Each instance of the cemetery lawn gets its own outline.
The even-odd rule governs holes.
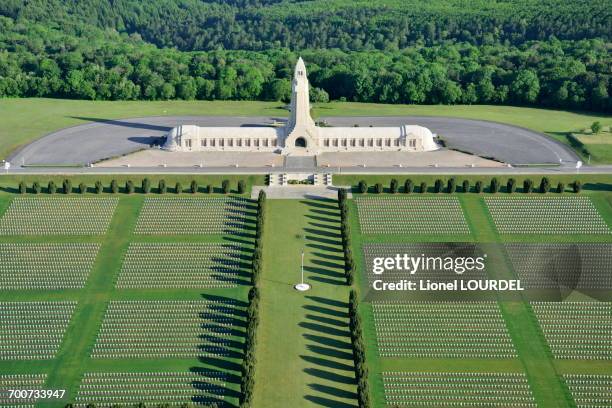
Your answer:
[[[251,116],[282,117],[289,113],[282,102],[237,101],[90,101],[40,98],[6,98],[0,100],[0,159],[4,159],[15,149],[49,133],[67,127],[81,124],[97,119],[116,119],[152,116],[188,115]],[[381,116],[414,115],[443,116],[496,121],[524,127],[545,133],[568,144],[566,134],[589,127],[595,121],[599,121],[605,126],[610,125],[611,117],[598,114],[506,106],[480,105],[393,105],[345,102],[333,102],[325,104],[315,104],[313,110],[314,117],[331,116]]]
[[[349,289],[344,282],[339,212],[335,200],[268,200],[266,205],[259,324],[257,335],[255,385],[253,406],[257,408],[326,406],[345,407],[356,406],[356,388],[347,313]],[[0,236],[0,243],[73,242],[99,243],[101,247],[84,289],[56,290],[2,290],[0,301],[27,301],[70,300],[78,302],[56,358],[42,361],[0,360],[0,374],[48,374],[45,388],[67,389],[67,398],[63,401],[38,402],[37,407],[62,407],[75,397],[84,372],[198,371],[203,369],[227,373],[226,399],[232,407],[238,404],[241,359],[232,357],[133,359],[94,359],[90,357],[108,302],[115,300],[202,300],[211,296],[245,302],[249,286],[224,289],[116,289],[115,284],[129,242],[199,242],[250,245],[248,237],[231,235],[155,236],[134,235],[134,227],[145,196],[137,192],[131,195],[118,193],[119,202],[107,234],[91,236]],[[573,373],[612,375],[612,365],[596,360],[554,360],[530,307],[519,294],[516,298],[498,299],[501,312],[519,358],[382,358],[378,354],[371,303],[363,300],[360,305],[365,340],[371,393],[374,407],[384,407],[382,371],[413,371],[525,373],[539,407],[573,407],[573,399],[558,375]],[[353,252],[357,265],[356,286],[363,293],[366,283],[362,245],[368,243],[472,242],[494,244],[509,242],[601,242],[612,243],[612,235],[499,235],[483,199],[491,194],[456,193],[471,233],[462,235],[412,234],[361,235],[355,201],[349,201]],[[588,196],[608,225],[612,227],[612,193],[604,176],[600,177],[582,195]],[[503,251],[494,249],[488,255],[496,258],[498,267],[492,273],[499,279],[512,279],[515,272]],[[305,253],[305,280],[313,286],[309,292],[299,293],[292,288],[300,279],[300,258],[303,249]],[[0,191],[0,214],[4,214],[15,194]],[[238,351],[243,340],[238,328],[232,339]],[[390,197],[385,194],[376,197],[382,201]],[[139,185],[140,177],[134,176],[135,185]],[[91,186],[96,178],[86,179]],[[205,199],[206,195],[198,193],[197,198]],[[546,197],[560,197],[555,192]],[[176,195],[167,193],[168,200]],[[503,191],[498,197],[508,197]],[[416,183],[421,176],[413,176]],[[534,192],[534,199],[542,196]]]
[[[394,358],[382,357],[378,354],[372,305],[366,300],[361,302],[360,311],[364,324],[364,338],[370,374],[369,380],[373,406],[385,407],[383,380],[381,373],[385,371],[426,372],[430,371],[449,372],[488,372],[525,373],[538,407],[575,407],[570,392],[558,376],[575,373],[612,375],[612,366],[601,360],[568,360],[554,359],[528,302],[520,295],[497,300],[518,355],[515,359],[487,358]],[[456,241],[497,244],[509,242],[533,242],[537,243],[570,242],[601,242],[612,243],[612,235],[499,235],[483,199],[491,194],[458,193],[454,195],[459,199],[471,232],[470,236],[423,234],[416,235],[400,234],[361,234],[355,201],[350,202],[350,217],[353,250],[358,271],[357,284],[363,294],[369,286],[364,271],[372,266],[365,264],[362,245],[372,243],[403,243],[448,242]],[[496,270],[487,272],[496,279],[516,279],[512,266],[504,251],[490,245],[488,251],[489,260],[495,257]],[[612,191],[588,191],[589,196],[608,225],[612,227]],[[381,201],[390,198],[388,194],[378,196]],[[371,182],[375,182],[377,176],[367,176]],[[412,179],[418,184],[421,176],[416,176]],[[508,197],[506,193],[498,193],[498,197]],[[347,182],[350,176],[343,176]],[[559,196],[548,193],[549,197]]]
[[[43,290],[1,290],[0,301],[49,301],[70,300],[78,302],[56,357],[48,360],[0,360],[0,374],[48,374],[45,389],[66,389],[66,394],[63,400],[38,401],[37,407],[63,407],[69,402],[74,402],[84,372],[130,372],[171,371],[194,372],[204,370],[227,373],[225,400],[234,405],[238,404],[240,370],[241,358],[220,357],[216,358],[160,358],[156,359],[102,358],[92,359],[90,355],[96,340],[108,303],[115,300],[205,300],[213,298],[239,301],[239,307],[245,308],[249,286],[239,286],[234,288],[210,289],[115,289],[115,283],[120,271],[124,255],[130,242],[190,242],[229,243],[230,237],[218,235],[196,235],[190,236],[168,235],[150,236],[134,235],[133,230],[144,198],[142,194],[121,195],[107,234],[87,236],[78,235],[16,236],[0,236],[0,243],[67,242],[84,242],[99,243],[101,247],[92,270],[83,289]],[[2,214],[16,195],[0,193],[0,214]],[[232,340],[241,343],[243,336],[232,336]],[[58,193],[56,199],[62,199]]]

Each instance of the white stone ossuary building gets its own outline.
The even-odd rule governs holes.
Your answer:
[[[278,152],[289,155],[313,155],[325,152],[358,151],[395,151],[418,152],[438,150],[433,134],[427,128],[415,125],[403,125],[399,127],[317,127],[310,114],[309,87],[304,61],[300,57],[295,68],[289,119],[284,127],[201,127],[193,125],[183,125],[173,128],[168,134],[163,148],[170,151],[245,151]]]

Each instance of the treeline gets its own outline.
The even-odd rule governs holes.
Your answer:
[[[257,330],[259,325],[259,312],[260,294],[258,285],[262,266],[263,236],[262,238],[265,217],[266,195],[265,191],[260,190],[257,201],[257,211],[255,227],[255,237],[252,261],[252,272],[251,279],[252,287],[249,292],[248,299],[247,318],[245,336],[245,340],[243,350],[244,354],[242,364],[240,390],[241,388],[240,403],[240,408],[248,408],[252,406],[252,400],[255,383]]]
[[[345,52],[337,50],[307,50],[300,53],[306,60],[313,89],[313,101],[343,100],[365,102],[422,104],[507,104],[612,112],[611,56],[608,43],[600,40],[564,41],[552,40],[526,43],[519,46],[497,44],[477,47],[468,43],[449,43],[432,47],[417,47],[385,52]],[[78,37],[31,23],[15,23],[12,19],[0,17],[0,97],[50,97],[101,100],[167,100],[171,99],[234,100],[265,100],[286,101],[290,98],[291,76],[298,53],[283,49],[259,52],[237,51],[181,52],[174,49],[158,49],[139,40],[92,28],[83,30]]]
[[[520,191],[516,179],[512,178],[506,179],[505,188],[502,187],[502,182],[496,177],[492,177],[487,187],[482,181],[478,180],[472,186],[469,179],[464,179],[459,187],[457,179],[453,177],[449,178],[446,182],[442,179],[436,179],[433,186],[429,186],[424,180],[417,185],[411,178],[406,179],[401,188],[398,179],[391,179],[389,185],[386,186],[379,182],[370,187],[364,180],[359,181],[354,192],[364,194],[368,193],[379,194],[388,193],[392,194],[403,193],[407,194],[418,193],[422,194],[429,193],[445,193],[452,194],[457,192],[468,193],[472,192],[479,194],[485,192],[494,194],[500,192],[505,192],[511,194],[519,191],[526,194],[537,192],[543,194],[551,192],[555,192],[559,194],[566,192],[566,184],[560,181],[554,187],[547,176],[541,178],[539,185],[535,185],[533,180],[529,178],[524,179]],[[582,190],[582,182],[579,180],[575,180],[568,185],[573,193],[580,193]]]
[[[183,186],[179,181],[173,186],[168,186],[165,179],[160,179],[156,187],[152,187],[150,179],[143,178],[139,189],[132,180],[128,179],[124,185],[120,186],[118,181],[114,179],[106,186],[100,181],[96,181],[93,186],[87,184],[82,182],[75,186],[70,179],[64,179],[59,186],[53,180],[49,181],[45,187],[36,180],[30,186],[24,181],[18,182],[17,192],[21,194],[31,193],[34,194],[54,194],[58,193],[67,194],[71,194],[75,193],[82,194],[90,193],[99,194],[105,193],[116,194],[120,193],[131,194],[138,193],[147,194],[151,193],[164,194],[171,192],[177,194],[188,193],[192,194],[203,193],[207,194],[218,193],[226,194],[235,193],[241,195],[247,193],[247,186],[244,180],[239,180],[236,185],[236,189],[232,190],[231,184],[229,180],[223,180],[220,187],[216,187],[211,184],[207,184],[201,188],[196,180],[192,180],[188,187]]]
[[[577,40],[592,38],[610,39],[609,3],[604,1],[560,0],[516,0],[492,2],[488,0],[475,0],[468,2],[457,0],[380,0],[376,1],[316,0],[311,1],[295,0],[149,0],[145,2],[138,0],[40,0],[36,1],[4,0],[0,5],[0,15],[23,21],[32,21],[58,27],[77,35],[85,25],[137,36],[159,47],[175,47],[181,50],[215,50],[222,49],[263,50],[283,47],[291,49],[324,48],[335,48],[343,50],[398,50],[418,44],[432,45],[444,41],[460,41],[478,45],[499,43],[518,44],[533,40],[545,40],[552,36],[562,39]]]

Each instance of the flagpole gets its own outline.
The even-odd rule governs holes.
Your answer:
[[[301,280],[302,286],[304,283],[304,251],[302,248],[301,263]]]
[[[304,282],[304,261],[305,253],[304,248],[302,248],[301,257],[301,283],[294,285],[294,288],[299,291],[304,292],[304,291],[308,291],[311,287],[310,285]]]

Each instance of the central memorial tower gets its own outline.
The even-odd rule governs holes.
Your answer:
[[[292,85],[292,91],[290,109],[290,115],[285,130],[285,138],[283,144],[283,152],[289,153],[294,152],[298,149],[312,149],[318,146],[318,129],[310,114],[309,83],[307,76],[305,64],[300,56],[295,67]]]

